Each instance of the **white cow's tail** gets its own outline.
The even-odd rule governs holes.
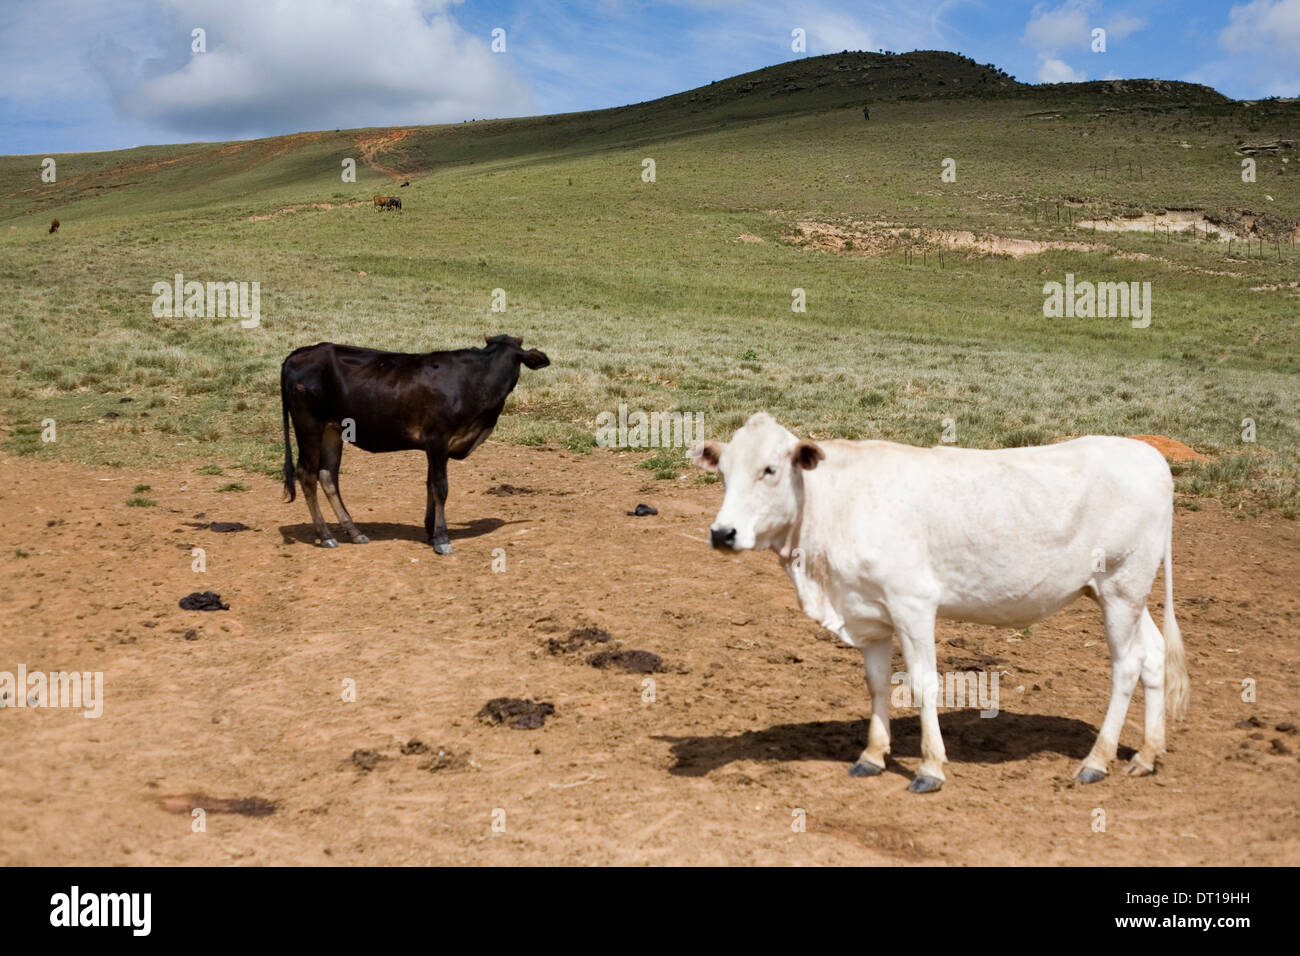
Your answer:
[[[1168,711],[1175,720],[1181,720],[1186,716],[1189,693],[1189,684],[1184,647],[1179,627],[1175,618],[1173,595],[1172,550],[1172,515],[1164,559],[1165,595],[1163,629],[1165,644],[1165,686]]]

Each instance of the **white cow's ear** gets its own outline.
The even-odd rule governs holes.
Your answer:
[[[699,467],[706,471],[717,472],[720,459],[724,446],[723,444],[715,441],[708,441],[695,446],[688,454],[689,458]]]
[[[806,470],[812,470],[825,456],[823,450],[815,443],[807,441],[802,441],[795,448],[793,454],[793,460],[796,465]]]

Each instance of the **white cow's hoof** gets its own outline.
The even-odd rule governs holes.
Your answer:
[[[929,776],[917,776],[907,788],[909,792],[916,793],[924,793],[935,792],[941,789],[944,781],[938,778]]]
[[[354,544],[367,544],[371,541],[366,535],[359,533],[351,537]]]
[[[434,543],[432,546],[436,553],[440,555],[448,555],[453,553],[453,547],[448,543]]]
[[[1154,774],[1155,770],[1154,766],[1149,766],[1139,761],[1136,755],[1131,762],[1127,765],[1126,773],[1131,776],[1145,776]]]
[[[866,761],[858,761],[849,768],[848,772],[850,776],[857,777],[868,777],[877,776],[883,773],[884,768]]]
[[[338,548],[338,541],[333,538],[326,538],[321,540],[320,546],[324,548]]]
[[[1107,777],[1107,772],[1088,767],[1082,767],[1076,775],[1079,782],[1087,784],[1099,782]]]

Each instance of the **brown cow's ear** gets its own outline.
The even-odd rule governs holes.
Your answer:
[[[793,460],[796,465],[806,470],[812,470],[825,456],[823,450],[815,443],[807,441],[802,441],[796,447],[793,453]]]
[[[706,471],[717,472],[724,444],[714,441],[708,441],[695,446],[687,455],[698,467]]]
[[[535,349],[530,349],[522,353],[521,360],[525,365],[531,369],[537,369],[545,367],[549,365],[550,361],[546,354],[539,350]]]

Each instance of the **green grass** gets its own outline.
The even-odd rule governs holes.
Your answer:
[[[1257,156],[1258,182],[1241,183],[1238,143],[1293,137],[1300,111],[1293,103],[1235,104],[1194,86],[1109,95],[1102,84],[1026,89],[966,62],[913,53],[906,69],[892,58],[816,57],[764,73],[747,94],[743,77],[626,110],[421,128],[378,158],[411,176],[400,215],[361,205],[248,219],[309,202],[367,201],[393,184],[358,162],[358,184],[341,184],[337,170],[365,130],[216,146],[190,145],[59,157],[59,183],[40,184],[32,157],[0,157],[0,335],[0,405],[9,453],[124,467],[203,461],[201,475],[233,469],[278,479],[282,463],[278,365],[292,347],[327,340],[414,351],[469,346],[503,330],[549,352],[553,365],[523,374],[496,431],[505,440],[593,453],[596,415],[619,407],[703,413],[706,434],[724,437],[760,408],[812,437],[873,437],[934,445],[951,419],[959,445],[1001,448],[1091,433],[1171,435],[1218,460],[1180,469],[1180,491],[1294,516],[1300,508],[1300,296],[1286,285],[1300,273],[1300,250],[1288,243],[1260,258],[1185,238],[1133,233],[1094,234],[1072,228],[1067,217],[1194,206],[1220,218],[1243,208],[1267,214],[1266,229],[1300,220],[1300,157]],[[1034,239],[1104,242],[1100,252],[1056,250],[1016,260],[950,251],[905,259],[906,239],[836,254],[786,242],[799,220],[885,222],[914,231],[941,228]],[[1155,307],[1149,329],[1119,319],[1044,319],[1042,285],[1070,273],[1094,280],[1151,281]],[[151,286],[180,272],[188,279],[261,282],[261,327],[245,331],[235,319],[154,318]],[[679,452],[646,451],[648,467],[664,479],[687,470]],[[957,182],[940,182],[940,161],[957,159]],[[657,182],[640,181],[642,158],[656,159]],[[791,289],[806,290],[807,312],[791,312]],[[494,288],[507,290],[507,312],[491,312]],[[1241,441],[1242,419],[1258,423],[1255,443]],[[57,421],[58,441],[42,442],[44,418]],[[804,89],[774,95],[788,72]]]
[[[689,464],[686,459],[683,449],[664,449],[639,463],[641,468],[654,471],[656,479],[665,480],[677,478],[679,472],[686,469]]]

